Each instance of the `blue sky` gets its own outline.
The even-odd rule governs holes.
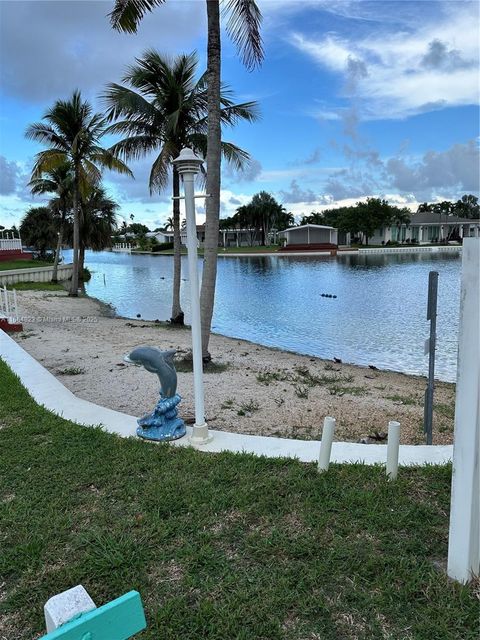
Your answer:
[[[223,135],[248,151],[253,159],[250,167],[241,175],[224,166],[222,186],[222,216],[230,215],[260,189],[270,191],[295,215],[378,195],[415,208],[417,202],[459,198],[464,193],[479,193],[479,19],[477,2],[330,0],[259,0],[264,17],[263,29],[265,60],[261,68],[249,74],[242,66],[226,34],[223,38],[223,79],[234,89],[238,100],[256,99],[260,105],[263,119],[254,125],[241,125]],[[76,87],[99,109],[98,97],[107,82],[119,81],[125,66],[149,46],[170,54],[197,51],[204,68],[206,22],[204,0],[169,0],[144,19],[137,36],[112,32],[106,16],[113,2],[77,1],[0,1],[0,225],[17,223],[28,207],[42,201],[31,197],[26,186],[35,154],[41,147],[23,138],[26,125],[39,119],[56,98],[67,98]],[[147,179],[151,157],[132,165],[136,180],[105,174],[107,190],[121,203],[121,216],[131,215],[153,228],[162,225],[171,212],[169,193],[148,196]]]

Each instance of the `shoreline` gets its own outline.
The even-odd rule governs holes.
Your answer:
[[[320,359],[213,333],[210,346],[215,363],[205,371],[205,400],[207,420],[212,429],[259,435],[271,435],[309,440],[319,439],[324,417],[330,414],[338,420],[335,440],[353,442],[386,432],[389,420],[398,420],[402,423],[401,440],[403,444],[423,444],[423,409],[424,377]],[[115,316],[112,306],[90,297],[70,298],[62,292],[22,291],[18,295],[20,313],[31,320],[24,323],[24,332],[13,337],[18,343],[79,397],[109,408],[140,416],[150,412],[158,398],[158,379],[141,368],[124,365],[123,355],[141,343],[177,350],[178,390],[182,396],[181,415],[188,421],[194,414],[192,377],[183,358],[190,349],[190,333],[187,329],[153,321],[136,320]],[[453,438],[454,384],[439,381],[436,385],[436,409],[434,419],[434,444],[452,444]],[[76,319],[62,322],[36,322],[47,317]]]

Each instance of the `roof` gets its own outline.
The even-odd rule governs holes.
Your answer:
[[[278,233],[282,233],[296,231],[301,229],[310,228],[314,228],[332,230],[336,230],[336,228],[331,226],[312,224],[305,224],[307,225],[302,225],[286,229]]]
[[[469,223],[474,224],[480,222],[479,219],[462,218],[454,215],[449,215],[432,212],[419,212],[412,214],[409,225],[434,224],[462,224],[460,223],[467,224]]]

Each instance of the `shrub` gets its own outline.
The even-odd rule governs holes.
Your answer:
[[[152,247],[152,252],[159,252],[161,251],[173,249],[173,242],[165,242],[167,243],[163,243],[153,246]]]

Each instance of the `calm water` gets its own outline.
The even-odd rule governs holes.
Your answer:
[[[429,270],[439,271],[438,331],[436,377],[445,380],[455,380],[460,276],[461,259],[453,255],[416,254],[359,257],[322,258],[248,257],[219,259],[216,299],[213,328],[218,333],[288,350],[328,358],[338,357],[344,361],[411,373],[427,374],[427,359],[424,355],[424,342],[429,333],[425,313]],[[144,319],[168,319],[170,315],[173,258],[166,256],[130,255],[106,252],[98,253],[88,252],[86,262],[94,274],[86,289],[89,294],[113,305],[120,316],[135,317],[139,312]],[[186,257],[183,262],[182,305],[189,322],[189,284]],[[320,297],[322,293],[336,294],[337,299]]]

